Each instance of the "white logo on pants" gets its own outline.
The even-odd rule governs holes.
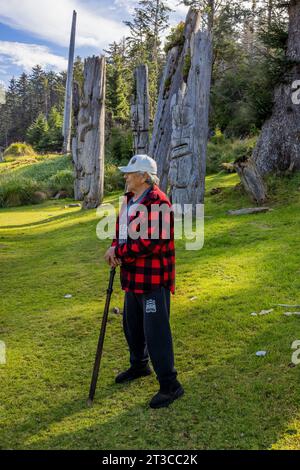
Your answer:
[[[146,313],[155,313],[156,311],[156,303],[154,299],[149,299],[147,300],[146,301]]]

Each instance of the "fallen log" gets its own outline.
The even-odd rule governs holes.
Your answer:
[[[271,210],[269,207],[257,207],[255,208],[245,208],[237,210],[231,210],[227,211],[227,214],[230,215],[244,215],[258,213],[262,213],[267,212]]]

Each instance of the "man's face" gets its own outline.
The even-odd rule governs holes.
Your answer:
[[[124,178],[126,182],[126,190],[132,192],[138,192],[145,182],[145,177],[139,173],[135,172],[131,173],[126,173],[124,174]]]

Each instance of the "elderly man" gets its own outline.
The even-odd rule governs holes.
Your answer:
[[[116,237],[104,256],[110,266],[121,266],[121,284],[125,294],[123,321],[124,333],[129,347],[131,367],[116,377],[116,383],[121,383],[133,380],[150,374],[151,370],[148,364],[150,358],[160,386],[159,392],[150,400],[150,407],[159,408],[167,406],[176,399],[183,395],[184,391],[177,378],[177,372],[174,366],[174,359],[171,330],[169,322],[170,310],[170,292],[174,293],[175,269],[174,229],[173,214],[169,209],[171,205],[167,197],[158,187],[157,169],[156,162],[147,155],[134,155],[126,167],[119,167],[125,178],[127,189],[124,203],[117,221],[116,232]],[[140,236],[133,236],[129,229],[136,221],[140,221],[140,213],[147,217],[147,234],[139,232]],[[119,221],[124,218],[125,211],[125,224]],[[141,211],[141,204],[145,210]],[[137,224],[140,228],[143,223]]]

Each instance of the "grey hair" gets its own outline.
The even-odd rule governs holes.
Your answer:
[[[142,175],[147,175],[146,183],[152,185],[156,185],[158,186],[160,181],[158,177],[157,176],[153,174],[148,174],[150,173],[140,171],[139,173]]]

